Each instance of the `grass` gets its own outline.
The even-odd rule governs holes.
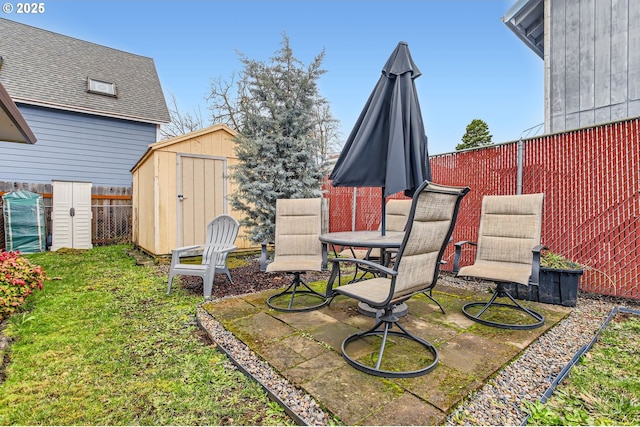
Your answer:
[[[154,268],[137,266],[125,253],[127,245],[94,248],[89,251],[62,251],[28,255],[31,261],[43,266],[52,280],[47,282],[43,291],[37,292],[30,297],[25,311],[12,317],[4,332],[12,341],[9,352],[10,361],[5,370],[6,378],[0,386],[0,425],[197,425],[293,425],[292,421],[279,406],[270,402],[261,387],[238,371],[229,368],[230,362],[207,341],[194,321],[196,306],[203,300],[175,286],[170,296],[166,295],[167,275],[157,275]]]
[[[606,327],[595,344],[571,370],[568,375],[545,404],[538,403],[529,405],[530,425],[640,425],[640,358],[638,354],[638,341],[640,337],[640,317],[626,314],[618,314]]]

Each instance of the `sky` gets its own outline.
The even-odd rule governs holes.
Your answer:
[[[1,17],[69,36],[154,59],[159,78],[167,101],[174,95],[180,112],[199,113],[208,125],[208,97],[213,79],[229,80],[243,69],[239,53],[253,60],[268,62],[282,46],[282,35],[287,34],[295,57],[307,65],[324,50],[323,69],[327,71],[318,82],[320,94],[329,101],[333,116],[340,121],[341,142],[346,140],[381,74],[381,69],[399,42],[407,42],[413,59],[422,73],[416,84],[431,155],[454,152],[471,120],[480,119],[487,123],[494,143],[510,142],[531,134],[527,130],[544,122],[544,62],[500,21],[516,0],[405,0],[401,1],[329,0],[246,1],[138,0],[44,0],[42,13],[17,14],[18,2],[4,0]]]

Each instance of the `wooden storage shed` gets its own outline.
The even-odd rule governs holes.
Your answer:
[[[156,256],[169,255],[173,248],[204,243],[207,223],[220,214],[230,214],[240,221],[241,213],[231,209],[228,196],[234,189],[228,178],[230,168],[238,162],[234,150],[236,132],[225,125],[215,125],[208,128],[151,144],[146,152],[131,170],[133,177],[132,193],[133,201],[132,223],[134,244],[143,250]],[[240,249],[251,249],[256,246],[245,236],[242,226],[235,245]]]

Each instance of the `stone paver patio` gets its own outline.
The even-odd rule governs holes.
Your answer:
[[[320,405],[346,425],[443,425],[449,412],[470,392],[479,388],[494,374],[518,355],[539,336],[569,314],[570,308],[560,306],[527,302],[521,303],[543,314],[546,320],[543,327],[528,331],[507,330],[483,326],[468,319],[462,314],[461,307],[468,301],[489,299],[490,294],[479,294],[473,290],[438,284],[432,295],[444,306],[446,314],[442,314],[438,307],[423,295],[415,296],[408,301],[409,314],[400,320],[405,328],[435,345],[438,349],[440,358],[435,370],[420,377],[408,379],[387,379],[368,375],[351,367],[341,355],[341,343],[349,334],[372,327],[375,319],[361,315],[357,310],[355,300],[338,297],[327,307],[307,313],[287,313],[268,309],[266,299],[277,291],[268,291],[206,303],[202,307],[219,322],[292,383],[314,397]],[[364,358],[373,352],[372,348],[365,344],[355,350]],[[420,354],[410,354],[411,349],[406,356],[418,358]]]

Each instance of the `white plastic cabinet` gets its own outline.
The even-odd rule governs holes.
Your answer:
[[[52,237],[52,243],[51,250],[54,251],[63,248],[92,249],[92,224],[91,195],[92,183],[86,182],[53,181]]]

